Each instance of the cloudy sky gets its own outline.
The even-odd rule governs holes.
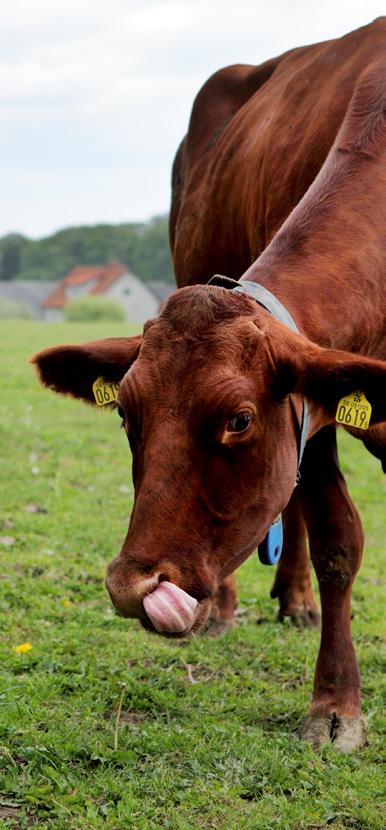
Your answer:
[[[142,220],[168,210],[170,170],[174,152],[186,129],[192,100],[202,83],[215,70],[230,63],[258,63],[291,47],[342,35],[382,14],[386,4],[381,0],[326,0],[322,3],[307,0],[108,0],[2,0],[0,7],[0,184],[0,235],[16,230],[37,238],[69,225]]]

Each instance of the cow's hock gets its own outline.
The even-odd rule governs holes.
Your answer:
[[[157,588],[146,596],[143,601],[144,608],[147,615],[157,632],[162,633],[177,634],[188,633],[192,628],[195,618],[198,602],[183,590],[174,584],[166,581],[162,581]]]

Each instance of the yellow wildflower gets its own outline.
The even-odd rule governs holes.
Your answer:
[[[29,652],[32,648],[31,644],[27,642],[21,644],[14,647],[14,651],[17,653],[25,653]]]
[[[63,599],[62,603],[63,603],[64,608],[68,608],[72,607],[73,603],[68,599],[66,598],[67,599]]]

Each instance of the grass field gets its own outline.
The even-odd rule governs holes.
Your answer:
[[[343,465],[365,525],[367,542],[364,563],[355,585],[353,604],[353,630],[362,673],[364,708],[369,724],[369,745],[352,756],[340,756],[329,746],[319,755],[299,742],[295,732],[308,706],[319,633],[275,623],[276,605],[268,598],[273,569],[262,567],[254,556],[239,571],[241,603],[246,612],[236,629],[219,640],[196,638],[177,645],[144,633],[135,622],[114,617],[103,583],[105,565],[118,552],[125,533],[133,497],[127,444],[116,414],[99,412],[40,389],[26,358],[36,350],[53,343],[126,333],[125,326],[55,326],[1,321],[1,496],[0,527],[2,566],[0,584],[1,631],[0,754],[0,827],[64,829],[207,830],[317,830],[326,829],[381,830],[386,822],[382,798],[381,641],[382,621],[381,568],[385,550],[385,480],[378,463],[353,439],[342,436]],[[33,648],[18,654],[14,648],[28,642]]]

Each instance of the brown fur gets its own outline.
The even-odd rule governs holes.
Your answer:
[[[323,623],[311,713],[302,734],[314,743],[334,732],[337,746],[348,747],[363,740],[358,671],[350,633],[350,593],[361,558],[363,538],[359,517],[348,494],[336,455],[334,420],[340,397],[361,388],[373,405],[372,427],[364,441],[384,462],[383,439],[386,416],[386,309],[385,280],[386,258],[385,69],[386,21],[381,19],[339,40],[294,50],[259,67],[234,66],[215,74],[196,98],[188,134],[178,152],[174,167],[171,237],[179,291],[166,302],[159,316],[145,327],[144,337],[48,350],[34,357],[42,382],[56,390],[92,401],[91,384],[100,373],[121,380],[118,402],[133,452],[134,507],[123,549],[107,570],[107,585],[115,605],[124,615],[138,617],[149,627],[141,600],[162,578],[174,582],[200,601],[194,631],[205,626],[211,618],[229,625],[236,603],[233,573],[263,539],[273,519],[287,507],[284,557],[272,592],[279,597],[281,617],[289,614],[299,621],[315,621],[316,609],[310,585],[305,543],[305,526],[320,586]],[[288,308],[302,333],[297,335],[278,322],[252,300],[217,287],[199,285],[215,272],[264,283]],[[295,492],[302,395],[310,401],[311,421],[300,486]],[[239,435],[229,428],[235,414],[248,410],[251,427]]]

